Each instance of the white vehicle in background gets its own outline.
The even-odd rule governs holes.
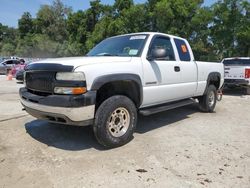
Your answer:
[[[250,57],[236,57],[234,58],[226,58],[222,61],[224,65],[225,69],[225,86],[229,87],[227,88],[241,87],[245,88],[247,94],[250,94]]]

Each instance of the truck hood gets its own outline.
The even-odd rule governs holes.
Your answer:
[[[132,57],[117,57],[103,56],[95,57],[91,56],[93,57],[75,57],[59,58],[45,59],[34,63],[49,63],[65,65],[74,66],[74,69],[80,66],[91,65],[89,64],[107,63],[112,63],[127,62],[131,61]]]

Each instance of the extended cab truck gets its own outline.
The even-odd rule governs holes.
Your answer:
[[[198,99],[201,110],[205,112],[213,112],[216,104],[217,94],[224,82],[224,68],[222,63],[199,62],[195,61],[190,45],[185,39],[160,33],[137,33],[125,35],[117,36],[106,39],[100,43],[89,52],[86,57],[82,57],[51,59],[29,64],[26,68],[25,75],[25,87],[20,89],[21,102],[28,113],[39,119],[43,119],[52,122],[82,126],[92,124],[95,135],[99,143],[107,147],[116,147],[124,144],[131,140],[136,126],[138,112],[144,115],[148,115],[170,109],[190,104]]]
[[[249,94],[250,96],[250,57],[235,57],[233,58],[226,58],[221,62],[224,64],[225,70],[225,86],[230,87],[228,88],[233,88],[237,86],[244,88],[245,88],[246,92],[246,94]]]

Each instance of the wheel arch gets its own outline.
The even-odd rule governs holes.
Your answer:
[[[95,79],[91,87],[91,90],[97,91],[96,102],[96,108],[107,98],[117,94],[118,95],[124,95],[130,98],[136,105],[138,108],[142,103],[143,97],[142,84],[141,80],[139,76],[140,75],[123,73],[121,74],[114,74],[101,76]]]
[[[209,73],[207,80],[207,83],[206,88],[204,92],[204,94],[206,93],[209,86],[209,85],[213,84],[216,88],[217,89],[221,88],[220,87],[221,77],[221,73],[217,72],[213,72]]]

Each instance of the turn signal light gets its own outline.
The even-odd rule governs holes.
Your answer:
[[[55,87],[54,89],[54,93],[59,94],[71,94],[75,95],[82,94],[86,93],[87,91],[86,87]]]
[[[245,78],[250,78],[250,69],[245,69]]]
[[[81,94],[86,93],[86,88],[84,87],[78,87],[76,88],[72,88],[72,94]]]

